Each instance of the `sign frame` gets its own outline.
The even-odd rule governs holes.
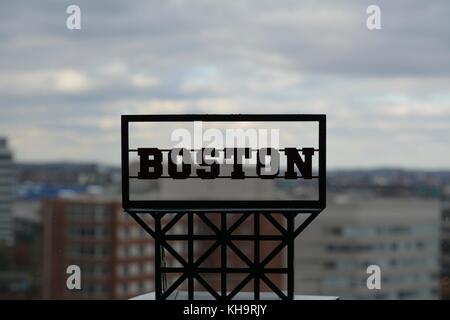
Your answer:
[[[125,211],[132,212],[247,212],[308,212],[321,212],[326,206],[326,114],[320,114],[151,114],[137,114],[133,115],[121,115],[121,122],[122,197],[122,204]],[[318,200],[219,200],[215,201],[209,200],[129,200],[129,124],[133,122],[192,122],[194,121],[217,122],[232,122],[236,121],[259,122],[317,122],[319,131],[318,158]]]

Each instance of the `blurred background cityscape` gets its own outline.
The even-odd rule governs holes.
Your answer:
[[[124,299],[154,290],[154,246],[150,236],[123,212],[121,201],[121,172],[119,167],[90,163],[18,163],[14,160],[13,151],[3,137],[0,141],[1,194],[0,229],[0,298],[5,299],[47,298],[58,299],[84,298],[93,299]],[[450,171],[419,171],[396,169],[375,169],[371,170],[333,170],[328,172],[328,208],[296,239],[296,294],[333,295],[346,299],[427,299],[450,298],[450,222]],[[82,272],[82,291],[71,291],[66,288],[66,267],[72,264],[80,265]],[[369,290],[366,285],[366,268],[373,264],[380,265],[382,273],[382,290]],[[298,192],[302,182],[278,182],[273,185],[280,192]],[[155,192],[153,186],[147,191]]]
[[[303,1],[293,0],[224,1],[191,0],[110,1],[106,4],[84,0],[76,1],[81,9],[81,30],[67,30],[66,24],[68,1],[41,0],[30,3],[18,1],[0,1],[0,236],[0,299],[123,299],[154,290],[154,246],[149,236],[122,211],[120,171],[120,114],[190,113],[322,113],[327,115],[328,208],[296,239],[296,294],[336,295],[343,299],[450,299],[450,25],[448,1],[393,0]],[[82,291],[69,291],[66,287],[66,267],[72,263],[82,268]],[[381,7],[382,30],[368,30],[366,9],[372,3]],[[381,266],[381,290],[368,290],[366,267],[373,264]],[[297,183],[279,182],[270,187],[281,194],[300,195],[305,191]]]

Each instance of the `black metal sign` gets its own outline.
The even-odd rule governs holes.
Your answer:
[[[201,211],[220,212],[267,211],[287,212],[320,211],[325,208],[326,194],[325,190],[326,168],[326,115],[285,115],[237,115],[122,115],[122,187],[123,205],[126,211]]]

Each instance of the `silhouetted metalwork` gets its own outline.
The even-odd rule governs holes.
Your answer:
[[[188,299],[194,299],[194,280],[201,284],[216,300],[231,300],[253,279],[254,299],[259,300],[261,296],[261,283],[265,284],[281,299],[294,299],[294,240],[317,216],[326,207],[326,115],[267,115],[127,115],[122,117],[122,187],[123,207],[155,241],[155,291],[157,300],[166,300],[186,280]],[[158,201],[147,200],[141,201],[130,200],[129,187],[129,179],[134,177],[129,175],[129,153],[136,151],[129,149],[129,122],[164,122],[179,121],[216,121],[220,122],[235,121],[268,121],[317,122],[319,134],[318,149],[319,154],[318,165],[318,173],[311,178],[318,179],[318,193],[317,200],[313,200],[227,201],[196,200]],[[219,267],[202,267],[201,265],[217,248],[220,248]],[[252,216],[253,219],[253,234],[244,235],[233,232]],[[194,243],[208,239],[212,243],[203,254],[196,258],[194,254]],[[250,240],[253,245],[253,257],[247,256],[233,241]],[[194,233],[194,220],[197,216],[213,233],[205,235]],[[270,251],[266,257],[262,258],[259,253],[263,241],[278,241],[278,245]],[[286,253],[285,266],[272,268],[267,265],[284,249]],[[228,252],[233,252],[245,263],[245,267],[228,267]],[[201,275],[205,273],[220,275],[220,288],[217,290]],[[169,242],[171,241],[185,241],[187,245],[187,257],[183,257]],[[285,290],[272,282],[268,276],[270,274],[281,274],[286,276]],[[278,232],[271,234],[261,234],[261,217],[265,218]],[[173,234],[169,231],[187,216],[187,231],[182,234]],[[231,274],[244,274],[244,277],[236,287],[230,289],[228,279]],[[182,267],[166,266],[164,257],[166,250]],[[181,274],[171,285],[166,283],[166,274]],[[309,215],[299,226],[294,225],[298,215]],[[231,215],[240,215],[236,221],[229,223],[227,217]],[[215,222],[211,220],[212,214],[220,215],[220,220]],[[152,217],[153,227],[148,223],[148,219],[143,219],[142,215]],[[271,213],[277,213],[282,218],[282,222],[275,219]],[[169,221],[163,226],[162,219],[166,216],[170,217]]]
[[[236,221],[227,225],[227,213],[219,213],[220,217],[219,225],[210,220],[211,215],[204,213],[186,213],[168,214],[172,218],[162,227],[161,219],[167,214],[163,213],[147,213],[155,220],[153,229],[137,212],[128,212],[147,233],[155,239],[155,285],[156,299],[160,300],[167,299],[183,282],[187,281],[188,299],[194,299],[194,289],[193,284],[195,279],[217,300],[230,300],[252,280],[254,281],[254,300],[260,300],[260,282],[264,283],[281,299],[293,299],[294,293],[294,238],[303,231],[316,216],[319,212],[311,213],[300,226],[295,227],[295,218],[297,214],[285,213],[279,215],[284,218],[285,222],[280,222],[268,213],[252,213],[248,212],[242,213]],[[214,234],[202,235],[194,234],[194,215],[204,222]],[[202,263],[218,248],[220,248],[220,267],[201,267]],[[205,252],[194,260],[194,242],[203,240],[213,240],[213,242]],[[232,242],[241,240],[252,241],[253,245],[253,257],[246,256],[237,245]],[[284,267],[271,268],[266,266],[284,249],[286,249],[286,263]],[[232,234],[245,222],[251,217],[253,218],[253,235]],[[260,246],[263,241],[278,241],[278,245],[264,258],[260,258]],[[274,234],[260,234],[260,219],[263,215],[278,232]],[[233,252],[245,263],[246,267],[228,267],[227,260],[229,250]],[[167,234],[187,214],[187,232],[183,234]],[[216,291],[201,274],[220,274],[220,290]],[[286,274],[285,291],[270,280],[268,274]],[[168,241],[187,241],[187,258],[183,257]],[[180,263],[182,267],[170,267],[162,264],[164,251],[166,251]],[[235,288],[229,288],[227,276],[231,274],[246,274],[243,279]],[[180,273],[179,278],[169,286],[165,283],[165,275],[169,273]]]

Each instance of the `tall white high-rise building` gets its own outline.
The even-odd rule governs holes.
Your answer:
[[[12,205],[14,193],[13,191],[14,181],[14,175],[13,158],[12,153],[8,146],[6,138],[0,137],[0,243],[3,243],[7,245],[12,245],[13,241],[13,230]]]
[[[319,216],[296,240],[296,291],[302,294],[327,295],[338,296],[342,299],[438,299],[439,293],[440,210],[438,199],[426,199],[414,197],[388,197],[358,194],[336,195],[328,195],[327,207]],[[375,278],[368,278],[378,272],[368,266],[379,267],[380,288],[374,287]]]

